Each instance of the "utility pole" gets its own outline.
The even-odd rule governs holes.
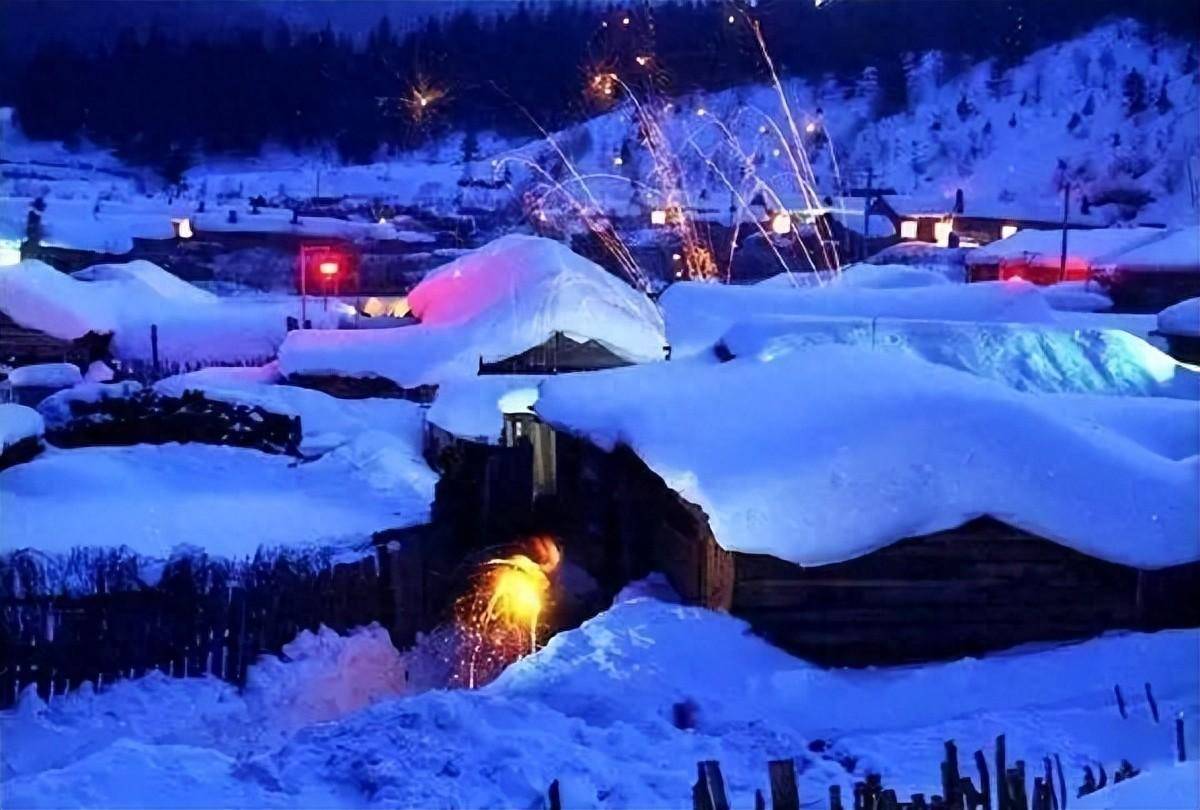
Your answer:
[[[1070,190],[1070,181],[1064,181],[1063,191],[1064,195],[1060,265],[1059,282],[1065,281],[1066,277],[1067,247],[1068,241],[1068,225]]]

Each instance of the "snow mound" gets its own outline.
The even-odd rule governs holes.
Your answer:
[[[324,453],[348,442],[363,432],[374,431],[389,434],[407,447],[407,453],[415,465],[429,471],[420,457],[424,412],[417,403],[396,399],[343,400],[315,390],[278,384],[281,378],[275,363],[260,367],[213,367],[164,379],[155,384],[154,391],[165,396],[179,397],[188,391],[199,391],[208,399],[252,407],[261,407],[272,413],[300,418],[302,435],[301,449],[307,453]]]
[[[14,387],[31,387],[64,388],[76,385],[82,382],[82,376],[78,367],[70,363],[47,363],[19,367],[8,372],[7,380]]]
[[[1191,226],[1168,232],[1163,238],[1132,249],[1120,255],[1113,265],[1117,269],[1143,271],[1200,272],[1200,226]],[[1107,270],[1113,267],[1101,268]]]
[[[407,301],[420,324],[392,329],[353,331],[302,330],[290,333],[280,352],[280,369],[286,374],[328,374],[385,377],[406,388],[476,375],[480,360],[491,361],[511,356],[543,343],[558,331],[577,340],[595,340],[632,362],[661,359],[664,342],[661,314],[650,300],[591,262],[550,239],[510,234],[434,271],[412,290]]]
[[[1098,289],[1095,284],[1085,281],[1066,281],[1043,287],[1043,293],[1051,307],[1058,311],[1089,312],[1102,312],[1112,309],[1113,301]],[[1007,283],[1029,283],[1011,280]]]
[[[27,438],[39,437],[43,435],[45,427],[42,417],[34,409],[14,403],[0,403],[0,451]]]
[[[1162,240],[1169,232],[1161,228],[1136,227],[1128,228],[1067,229],[1067,267],[1079,266],[1088,268],[1114,259],[1136,248]],[[1061,265],[1063,230],[1041,230],[1026,228],[1007,238],[998,240],[967,254],[966,261],[968,266],[979,264],[1019,260],[1035,267],[1056,268]]]
[[[1166,335],[1190,337],[1200,337],[1200,298],[1193,298],[1178,303],[1163,310],[1158,316],[1157,323],[1159,332]]]
[[[1193,810],[1200,801],[1200,762],[1192,760],[1181,763],[1173,764],[1163,764],[1149,770],[1144,770],[1135,778],[1111,785],[1095,793],[1080,798],[1073,806],[1082,810]]]
[[[1046,397],[1022,395],[992,381],[902,354],[831,345],[782,354],[773,360],[738,359],[722,364],[683,361],[554,378],[543,382],[535,409],[548,422],[605,448],[627,445],[673,489],[705,511],[719,543],[727,550],[769,554],[802,565],[822,565],[852,559],[904,538],[953,528],[985,514],[1096,557],[1147,569],[1200,559],[1195,539],[1200,531],[1200,455],[1179,461],[1156,454],[1116,431],[1078,424]]]
[[[837,278],[837,283],[844,287],[876,289],[898,289],[948,285],[949,281],[944,274],[932,269],[920,266],[896,264],[855,264],[844,268]]]
[[[750,287],[681,282],[670,286],[660,300],[665,318],[668,339],[675,357],[697,353],[711,347],[733,323],[755,316],[849,316],[863,318],[897,318],[989,322],[1049,323],[1054,319],[1053,311],[1040,291],[1032,286],[991,283],[963,285],[934,283],[930,286],[887,288],[835,284],[800,290],[757,285]],[[890,271],[884,275],[895,281],[898,273]],[[870,278],[870,272],[863,271],[864,278]]]
[[[110,281],[139,283],[163,298],[189,303],[201,304],[217,302],[218,298],[211,293],[193,286],[149,261],[136,260],[128,263],[95,265],[73,273],[74,278],[85,281]]]
[[[537,397],[537,386],[546,377],[538,375],[485,375],[448,382],[439,387],[436,398],[428,410],[427,420],[457,437],[488,444],[498,444],[503,430],[503,415],[507,413],[527,413]]]
[[[1200,399],[1200,375],[1135,335],[1118,329],[1078,328],[1036,324],[976,323],[875,318],[760,317],[737,322],[721,337],[720,348],[729,355],[769,361],[790,352],[827,344],[848,344],[885,352],[897,351],[997,381],[1021,391],[1053,393],[1086,393],[1110,395],[1171,397],[1195,401]]]

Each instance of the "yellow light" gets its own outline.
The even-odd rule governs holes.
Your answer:
[[[603,20],[601,24],[603,28],[607,28],[608,26],[608,22]]]
[[[817,128],[816,124],[813,122],[809,122],[805,127],[805,131],[810,134],[815,132]]]
[[[651,221],[652,225],[657,225],[659,226],[667,224],[667,212],[662,209],[656,209],[651,211]]]
[[[387,222],[386,218],[381,216],[378,221],[378,224],[383,225],[385,225]]]
[[[318,269],[320,273],[325,276],[335,276],[339,271],[339,264],[335,261],[325,261],[320,263]]]
[[[639,66],[645,66],[650,60],[648,56],[637,56],[635,60]]]
[[[677,262],[681,261],[682,257],[679,253],[673,253],[672,256],[672,260],[676,262]]]
[[[623,165],[623,158],[619,156],[615,156],[612,163],[616,166],[620,166]]]
[[[735,18],[733,15],[729,15],[726,21],[730,24],[734,24],[735,22]]]
[[[628,17],[624,17],[622,20],[622,24],[626,26],[630,25],[631,21],[632,20]]]
[[[786,235],[791,233],[793,225],[791,215],[786,212],[779,212],[772,217],[771,226],[773,232],[778,235]]]
[[[705,108],[701,107],[697,109],[696,114],[698,116],[702,116],[706,115],[707,112]]]
[[[774,157],[779,157],[781,153],[780,149],[779,148],[775,148],[772,153]]]
[[[948,246],[950,234],[953,232],[953,221],[940,221],[935,224],[934,232],[936,243],[940,246]]]
[[[1010,224],[1006,224],[1001,226],[1001,238],[1006,239],[1016,234],[1019,230],[1018,226]]]
[[[766,134],[768,130],[766,125],[761,125],[758,130],[759,134]]]
[[[177,237],[181,239],[185,239],[192,238],[194,234],[188,218],[181,218],[179,219],[173,219],[172,221]]]
[[[902,239],[909,240],[916,240],[918,233],[918,223],[914,220],[903,220],[900,224],[900,235]]]

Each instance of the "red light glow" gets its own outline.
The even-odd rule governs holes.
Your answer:
[[[337,261],[324,261],[319,264],[318,269],[321,275],[329,277],[337,275],[340,269]]]

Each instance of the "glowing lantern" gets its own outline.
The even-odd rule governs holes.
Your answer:
[[[613,161],[614,166],[619,166],[623,165],[623,158],[619,156],[615,156]]]
[[[185,239],[192,238],[194,234],[188,218],[172,219],[172,222],[176,236],[181,239]]]
[[[935,240],[938,245],[943,247],[948,246],[950,236],[953,231],[953,221],[940,221],[935,224],[934,230]]]
[[[1001,226],[1001,238],[1006,239],[1015,235],[1019,229],[1017,225],[1006,224]]]
[[[706,115],[707,111],[704,107],[701,107],[696,110],[696,115],[701,117],[705,115]]]
[[[817,128],[816,124],[813,122],[808,122],[805,127],[806,133],[811,134],[815,132]]]
[[[788,235],[792,230],[793,225],[791,215],[786,212],[779,212],[773,216],[771,223],[772,232],[778,235]]]
[[[324,261],[319,264],[318,269],[319,273],[326,278],[330,278],[337,275],[340,269],[337,261]]]
[[[626,26],[630,25],[631,21],[632,20],[628,17],[624,17],[622,20],[622,24]]]
[[[651,224],[659,226],[667,224],[667,212],[662,209],[656,209],[651,211]]]
[[[918,235],[918,223],[914,220],[903,220],[900,224],[900,235],[902,239],[911,240],[915,240]]]
[[[734,24],[735,22],[735,18],[733,15],[729,15],[726,21],[730,24]]]

